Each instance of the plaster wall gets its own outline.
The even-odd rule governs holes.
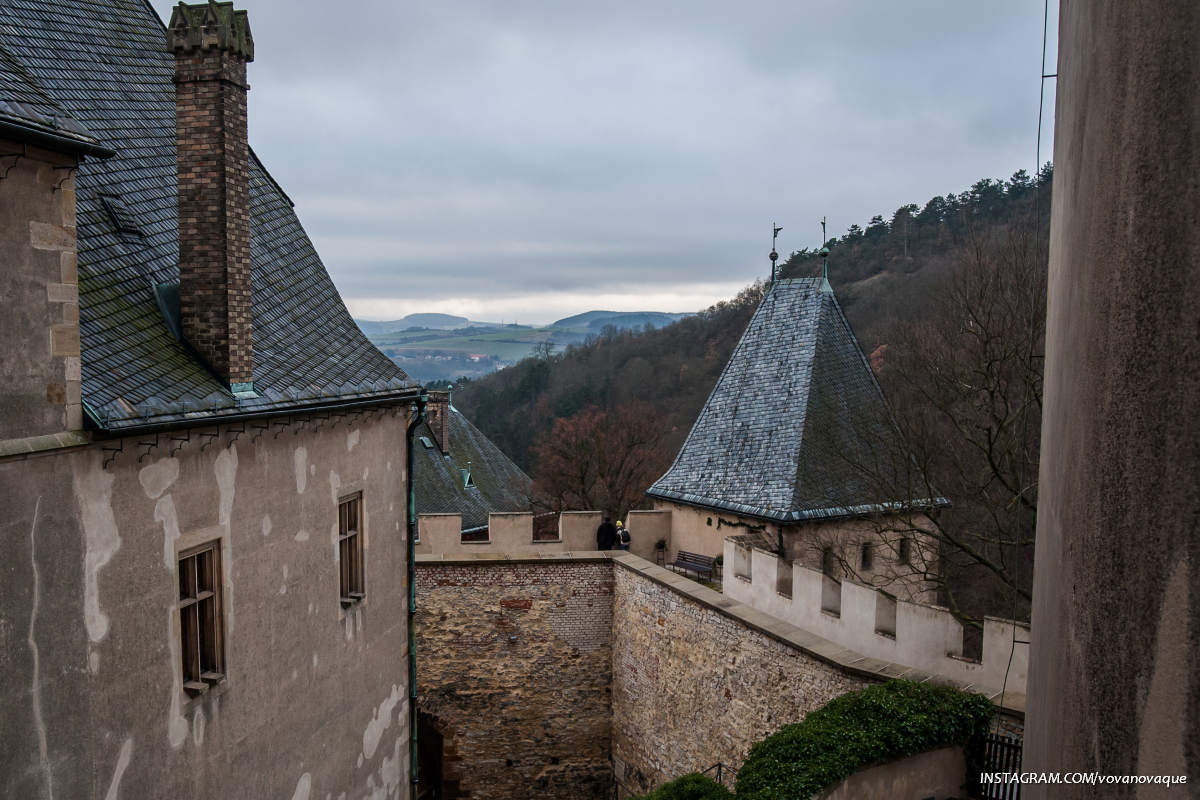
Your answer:
[[[0,153],[24,153],[0,164],[0,296],[4,301],[4,313],[0,317],[0,401],[0,440],[43,435],[82,428],[74,179],[76,159],[0,138]]]
[[[1200,483],[1196,479],[1200,448],[1200,144],[1200,4],[1065,0],[1061,6],[1043,418],[1033,613],[1034,638],[1024,769],[1128,775],[1188,775],[1183,787],[1118,785],[1105,788],[1105,798],[1200,797]],[[1026,799],[1094,797],[1094,787],[1031,785],[1021,790]]]
[[[533,554],[595,551],[596,547],[596,529],[602,518],[601,512],[563,512],[559,520],[559,538],[555,540],[533,540],[533,515],[527,511],[489,514],[488,537],[486,541],[461,541],[461,514],[423,514],[418,517],[418,542],[416,549],[419,554]],[[635,526],[632,545],[635,551],[642,550],[652,560],[654,541],[665,531],[669,530],[670,513],[645,511],[630,519]]]
[[[1029,652],[1029,626],[995,618],[985,619],[982,661],[976,662],[963,659],[963,631],[961,625],[946,608],[899,600],[871,587],[848,580],[832,583],[821,572],[796,563],[791,566],[791,596],[779,592],[778,570],[785,567],[775,554],[752,548],[738,546],[733,540],[726,540],[726,563],[736,563],[739,549],[750,558],[749,576],[726,571],[722,588],[726,596],[870,657],[924,670],[974,686],[990,695],[1005,690],[1007,702],[1020,703],[1025,694]],[[838,596],[836,613],[824,593],[831,583]]]
[[[670,541],[671,535],[672,511],[651,511],[629,511],[625,522],[630,532],[631,541],[630,552],[653,563],[656,556],[655,543],[660,540]]]
[[[961,747],[945,747],[860,771],[818,795],[814,800],[951,800],[962,795],[967,769],[965,755]]]
[[[74,450],[0,461],[0,540],[9,556],[0,617],[0,796],[25,798],[210,797],[346,797],[406,798],[408,781],[403,414],[377,411],[317,431],[299,423],[259,435],[226,427],[123,439]],[[196,699],[183,693],[179,638],[177,558],[182,549],[219,539],[222,563],[226,680]],[[362,491],[366,599],[347,611],[339,604],[337,499]]]
[[[886,588],[890,592],[906,599],[928,602],[935,599],[936,593],[934,586],[915,573],[913,567],[898,558],[897,537],[889,533],[881,533],[880,526],[869,520],[844,520],[781,526],[775,523],[743,517],[730,513],[656,500],[655,510],[669,511],[671,523],[667,563],[673,562],[680,550],[716,557],[724,554],[726,537],[754,534],[773,544],[782,530],[783,543],[790,560],[814,569],[822,569],[822,552],[829,547],[838,555],[838,569],[844,574],[852,574],[860,580]],[[912,536],[913,561],[936,571],[934,548],[928,537]],[[864,568],[861,562],[861,548],[865,542],[873,548],[872,566]],[[923,517],[915,521],[917,528],[923,524]]]

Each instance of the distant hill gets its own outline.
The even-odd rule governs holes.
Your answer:
[[[648,325],[654,328],[664,328],[678,320],[693,315],[657,312],[617,312],[596,310],[566,318],[546,327],[482,322],[447,314],[417,313],[392,321],[355,320],[369,339],[413,378],[423,383],[448,381],[461,377],[480,378],[529,356],[540,346],[549,346],[549,352],[558,352],[569,345],[580,345],[603,336],[611,330],[640,332]]]
[[[368,336],[380,335],[407,330],[411,328],[423,328],[435,330],[452,330],[480,326],[487,326],[491,323],[474,322],[465,317],[436,313],[413,313],[400,319],[388,321],[355,320],[361,330]]]
[[[604,327],[611,325],[620,330],[641,328],[648,324],[656,328],[665,327],[691,314],[684,313],[671,313],[647,311],[641,312],[621,312],[598,310],[593,310],[558,320],[550,325],[552,329],[586,330],[592,332],[600,332]]]

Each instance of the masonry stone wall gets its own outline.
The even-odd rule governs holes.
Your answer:
[[[656,568],[632,570],[619,563],[615,569],[614,625],[613,761],[622,797],[645,791],[685,773],[706,769],[719,762],[737,769],[752,744],[842,694],[868,685],[868,679],[835,667],[746,624],[742,613],[748,613],[764,625],[772,625],[771,619],[743,607],[736,616],[722,613],[721,606],[735,606],[711,590]]]
[[[613,569],[605,558],[543,561],[469,557],[455,561],[452,556],[420,556],[417,573],[418,607],[417,619],[419,708],[444,739],[444,798],[608,798],[611,792],[612,658]],[[425,790],[437,776],[427,775],[423,779]]]
[[[0,209],[0,296],[4,301],[4,313],[0,317],[0,396],[0,440],[53,434],[83,428],[80,386],[80,346],[76,242],[74,172],[77,160],[26,144],[0,139]]]

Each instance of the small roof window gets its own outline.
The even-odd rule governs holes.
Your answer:
[[[419,438],[421,442],[426,449],[433,449],[434,445],[429,437],[425,436],[420,436]]]

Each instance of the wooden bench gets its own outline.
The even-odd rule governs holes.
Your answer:
[[[690,572],[695,572],[697,576],[706,575],[711,580],[713,576],[716,558],[686,551],[680,551],[675,561],[668,566],[674,569],[680,569]]]

